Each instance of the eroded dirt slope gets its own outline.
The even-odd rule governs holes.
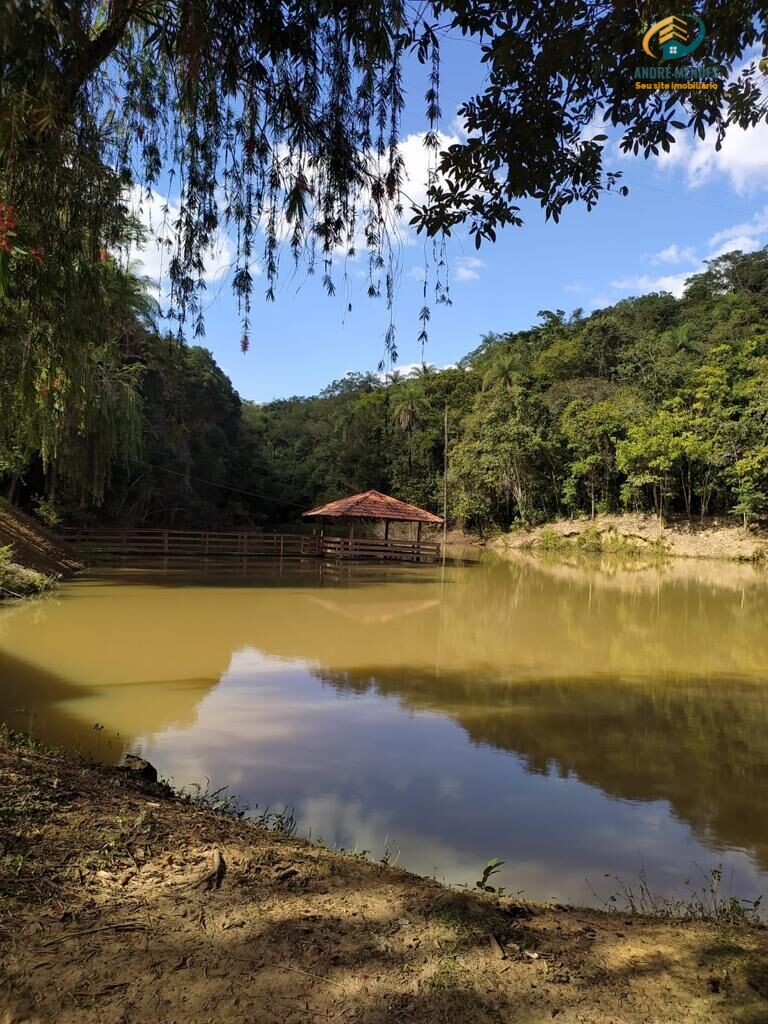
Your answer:
[[[3,499],[0,499],[0,546],[10,545],[13,549],[13,559],[18,563],[50,575],[69,576],[79,570],[81,566],[73,549],[66,545],[34,519],[15,508]]]

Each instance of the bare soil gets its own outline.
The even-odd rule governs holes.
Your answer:
[[[761,529],[744,527],[732,519],[725,520],[714,517],[690,520],[683,519],[664,522],[652,515],[629,513],[621,515],[600,515],[593,519],[571,519],[555,521],[542,527],[506,534],[494,541],[492,546],[500,550],[516,550],[535,549],[542,546],[542,538],[554,535],[562,541],[575,543],[586,534],[598,534],[605,541],[623,539],[639,549],[652,548],[675,557],[748,561],[755,561],[765,557],[768,552],[768,533]]]
[[[0,741],[0,1023],[109,1024],[199,1022],[258,1024],[319,1021],[392,1022],[583,1022],[627,1024],[768,1021],[767,939],[765,931],[746,927],[731,932],[707,923],[674,923],[584,910],[537,906],[450,889],[403,871],[332,852],[181,801],[156,783],[142,782],[123,771]]]
[[[34,519],[21,512],[4,500],[0,498],[0,546],[10,545],[13,550],[13,560],[19,564],[39,571],[47,575],[70,576],[82,568],[73,549],[64,543]]]

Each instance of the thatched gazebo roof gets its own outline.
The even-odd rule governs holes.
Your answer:
[[[375,519],[387,522],[391,521],[442,524],[443,520],[440,516],[372,489],[346,498],[340,499],[312,509],[302,515],[306,517],[344,519]]]

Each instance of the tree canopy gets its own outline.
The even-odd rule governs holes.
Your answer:
[[[283,246],[333,291],[333,255],[367,251],[370,294],[392,300],[394,268],[390,255],[394,227],[403,214],[401,134],[404,64],[412,58],[425,66],[424,143],[435,153],[427,202],[413,211],[414,226],[438,237],[464,223],[478,244],[505,224],[520,224],[520,202],[532,197],[555,219],[570,202],[595,204],[604,190],[619,187],[616,171],[606,164],[609,131],[625,150],[652,156],[669,149],[680,135],[714,133],[718,146],[730,128],[753,126],[768,114],[766,91],[755,61],[741,66],[754,46],[768,47],[768,23],[759,0],[699,1],[691,9],[707,23],[706,41],[680,65],[698,62],[714,68],[723,88],[693,92],[638,93],[633,83],[644,31],[666,11],[661,5],[564,0],[558,4],[493,0],[353,0],[276,0],[252,5],[233,0],[17,0],[0,11],[0,201],[13,213],[13,229],[0,239],[0,285],[7,279],[9,256],[33,252],[63,263],[72,258],[70,226],[76,222],[84,249],[94,260],[104,247],[120,240],[118,221],[128,184],[173,193],[179,208],[169,264],[173,308],[180,321],[201,333],[205,254],[221,227],[233,233],[236,245],[233,285],[243,310],[243,346],[248,346],[254,259],[262,261],[268,298],[272,298]],[[440,153],[440,42],[447,33],[469,39],[487,74],[482,91],[465,99],[458,112],[468,136]],[[11,269],[23,274],[23,259]]]

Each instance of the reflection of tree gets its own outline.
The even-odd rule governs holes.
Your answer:
[[[461,567],[415,569],[350,566],[340,586],[317,573],[260,574],[243,585],[210,589],[183,578],[146,576],[137,587],[113,585],[86,589],[82,601],[67,589],[61,598],[18,608],[11,619],[0,616],[0,644],[17,661],[0,666],[0,718],[22,705],[34,706],[57,726],[56,741],[69,741],[68,728],[86,736],[97,720],[128,739],[194,719],[199,703],[229,666],[233,653],[250,647],[270,657],[304,662],[343,691],[375,688],[415,708],[431,708],[458,721],[474,741],[517,752],[534,772],[553,764],[621,799],[668,799],[678,816],[719,843],[753,846],[768,860],[768,773],[768,629],[768,588],[759,573],[723,566],[724,587],[708,566],[602,574],[575,566],[547,566],[522,560]]]
[[[753,849],[763,866],[768,869],[768,707],[762,685],[739,680],[654,682],[626,681],[504,683],[463,674],[369,668],[344,672],[318,671],[317,676],[341,691],[374,692],[398,698],[407,708],[439,710],[457,720],[474,742],[518,753],[531,773],[542,773],[554,769],[562,775],[572,774],[610,795],[627,800],[665,800],[707,845]]]
[[[446,587],[442,612],[442,663],[449,667],[474,662],[480,669],[497,668],[502,679],[629,677],[723,677],[768,674],[768,586],[756,575],[752,586],[729,589],[697,581],[696,575],[666,578],[663,568],[655,576],[655,586],[633,585],[631,572],[623,582],[586,570],[571,568],[566,576],[539,565],[513,562],[468,573],[467,586]]]
[[[103,686],[74,683],[60,674],[0,649],[0,722],[53,746],[65,748],[108,762],[118,762],[137,736],[160,731],[170,723],[183,725],[194,721],[197,705],[215,684],[215,679],[170,679],[146,680]]]
[[[95,721],[78,725],[71,717],[61,712],[61,705],[70,700],[76,700],[83,695],[81,690],[53,672],[45,671],[0,650],[0,720],[12,729],[27,733],[54,746],[77,746],[78,751],[108,761],[119,761],[127,743],[114,729],[106,729]]]

